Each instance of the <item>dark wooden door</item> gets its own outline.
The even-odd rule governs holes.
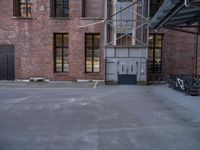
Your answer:
[[[15,78],[14,57],[14,46],[12,45],[0,45],[0,80],[14,80]]]

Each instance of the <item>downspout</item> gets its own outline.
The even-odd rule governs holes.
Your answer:
[[[196,56],[195,61],[195,77],[197,77],[198,71],[198,54],[199,40],[199,36],[197,33],[196,38],[196,45],[195,58]]]
[[[103,54],[104,58],[103,57],[104,61],[104,77],[105,81],[104,81],[106,84],[106,61],[107,63],[106,59],[107,61],[106,56],[107,51],[106,53],[107,38],[107,23],[108,15],[107,17],[108,13],[108,8],[107,10],[108,6],[108,0],[104,0],[104,21],[105,19],[104,26],[104,56]]]
[[[149,16],[150,12],[150,2],[151,1],[147,0],[145,6],[146,4],[145,10],[144,10],[145,16],[148,20],[148,23],[145,28],[146,30],[146,32],[144,36],[145,40],[144,38],[145,42],[145,43],[148,47],[148,43],[149,31],[149,27],[148,27],[150,19],[149,17],[150,15]],[[145,1],[144,0],[144,2],[145,2]],[[146,10],[146,13],[145,11]]]
[[[104,0],[104,21],[105,19],[104,26],[104,46],[108,45],[107,44],[107,23],[108,15],[107,17],[108,13],[108,0]],[[104,56],[105,58],[105,55]]]
[[[147,27],[146,30],[146,42],[147,46],[146,57],[146,83],[148,83],[148,56],[149,58],[148,54],[149,48],[148,49],[149,45],[149,33],[150,35],[149,27]],[[150,21],[150,0],[147,0],[147,17]]]
[[[144,26],[142,26],[142,28],[140,32],[142,33],[140,33],[141,35],[141,40],[144,44]],[[144,0],[142,0],[142,16],[144,16],[144,8],[145,6],[144,7],[144,3],[145,5]],[[142,25],[144,23],[144,19],[142,17]]]

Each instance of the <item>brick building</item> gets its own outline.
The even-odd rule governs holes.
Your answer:
[[[41,77],[51,80],[75,80],[79,79],[112,80],[118,82],[121,77],[125,80],[130,80],[130,77],[135,79],[133,83],[142,81],[146,82],[147,78],[147,73],[151,80],[153,76],[162,76],[167,77],[172,73],[179,73],[192,74],[194,70],[195,48],[196,36],[171,30],[163,29],[158,32],[151,32],[148,36],[146,21],[148,9],[147,5],[150,4],[150,16],[154,15],[162,3],[162,0],[157,1],[151,0],[149,4],[144,0],[135,1],[135,0],[77,0],[9,0],[1,2],[0,9],[0,80],[4,79],[28,79],[31,77]],[[200,73],[200,53],[198,48],[198,73]],[[149,39],[149,46],[147,44]]]
[[[161,49],[161,53],[159,60],[160,58],[160,67],[156,67],[156,64],[153,72],[152,69],[149,69],[149,74],[153,73],[154,74],[159,74],[167,77],[171,74],[191,74],[191,76],[194,72],[195,67],[196,51],[196,36],[194,35],[181,32],[177,31],[174,31],[166,29],[162,29],[158,31],[160,32],[151,32],[149,37],[154,36],[154,38],[158,38],[158,36],[162,37],[161,40],[162,40],[162,44],[157,47],[150,42],[154,42],[154,41],[150,39],[149,49],[149,53],[150,53],[152,49],[156,52],[156,49]],[[150,54],[149,54],[149,59],[150,61]],[[198,73],[200,73],[199,71],[198,69]],[[200,52],[199,48],[198,51]],[[157,63],[156,59],[155,62]],[[199,53],[198,56],[199,58]]]
[[[159,78],[164,79],[168,78],[170,74],[189,74],[191,75],[196,74],[200,74],[200,61],[199,63],[200,55],[200,49],[197,43],[197,35],[189,33],[191,31],[195,33],[196,29],[195,28],[189,29],[185,29],[186,32],[183,32],[173,30],[165,28],[161,28],[161,29],[157,31],[158,32],[152,31],[150,32],[149,41],[148,69],[148,74],[150,81],[154,77],[155,81]],[[150,18],[153,17],[160,7],[163,4],[164,0],[151,0],[150,3]],[[200,12],[198,9],[199,8],[195,8],[194,7],[195,11],[191,10],[191,12],[189,7],[188,9],[188,13],[193,12]],[[190,18],[187,19],[190,20]]]
[[[102,23],[86,27],[81,27],[103,19],[103,14],[104,4],[102,0],[83,0],[85,1],[77,0],[33,0],[9,0],[5,1],[1,1],[0,10],[0,40],[1,54],[5,53],[6,49],[14,49],[14,52],[11,50],[15,57],[10,56],[8,60],[3,56],[1,56],[1,79],[7,79],[11,78],[20,79],[28,79],[31,77],[44,77],[45,79],[56,80],[94,79],[103,80],[104,78],[104,61],[103,46],[104,28]],[[12,59],[14,59],[14,64],[12,65]],[[6,71],[7,68],[10,71]]]

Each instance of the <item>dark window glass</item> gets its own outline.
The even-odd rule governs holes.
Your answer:
[[[51,16],[54,17],[69,17],[69,0],[51,0]]]
[[[69,53],[68,46],[68,34],[62,33],[58,33],[54,34],[54,71],[57,72],[68,72],[69,70],[69,64],[68,57]]]
[[[86,72],[89,73],[98,73],[100,70],[100,35],[98,34],[86,34],[86,45],[85,43],[86,49],[86,63],[85,61],[86,67]]]
[[[161,73],[162,59],[162,47],[163,35],[159,34],[150,34],[149,37],[149,41],[148,58],[148,73],[151,74],[159,74]]]
[[[153,17],[158,10],[162,4],[164,0],[150,0],[150,17]]]
[[[14,5],[13,3],[14,9],[14,16],[28,18],[32,17],[32,0],[14,0]]]
[[[117,45],[125,46],[129,46],[132,45],[132,34],[131,33],[125,34],[121,33],[117,33],[117,37],[116,35],[117,41]]]
[[[69,17],[69,0],[56,0],[55,6],[56,4],[56,11],[55,9],[56,13],[55,12],[56,16],[54,17]]]
[[[134,29],[134,12],[133,14],[135,8],[136,7],[130,4],[135,1],[131,0],[117,0],[116,6],[114,6],[116,10],[114,11],[119,12],[121,12],[116,14],[116,44],[118,45],[129,46],[134,44],[133,39],[134,39],[133,37],[134,35],[132,34]]]

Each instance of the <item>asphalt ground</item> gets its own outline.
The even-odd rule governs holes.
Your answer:
[[[0,150],[200,150],[200,113],[199,109],[200,103],[200,98],[188,96],[173,90],[164,85],[144,86],[130,86],[126,85],[122,86],[117,85],[109,86],[99,83],[29,83],[7,82],[0,82]]]

